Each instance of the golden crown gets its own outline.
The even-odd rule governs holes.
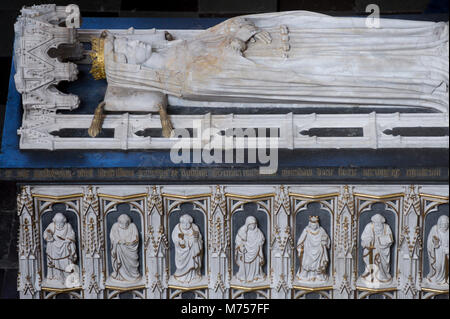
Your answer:
[[[92,49],[90,55],[92,62],[92,66],[90,72],[93,76],[95,80],[106,79],[105,67],[104,52],[104,46],[105,36],[103,32],[99,39],[95,37],[91,39]]]

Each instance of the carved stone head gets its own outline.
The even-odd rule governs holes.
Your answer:
[[[56,213],[52,220],[54,222],[57,229],[62,229],[65,225],[67,221],[66,217],[61,213]]]
[[[319,217],[317,216],[310,216],[309,219],[309,225],[307,226],[313,230],[317,230],[319,227]]]
[[[443,232],[447,231],[449,226],[449,217],[445,215],[441,215],[443,216],[440,216],[437,223],[438,225],[439,230]]]
[[[118,217],[118,222],[119,226],[123,229],[127,229],[131,221],[129,216],[125,214],[123,214]]]
[[[180,225],[183,230],[188,230],[190,229],[193,222],[193,219],[190,215],[186,214],[185,214],[180,217]]]
[[[251,216],[250,216],[246,218],[245,225],[247,226],[247,230],[254,230],[257,226],[257,221],[255,217]]]
[[[376,215],[372,216],[371,220],[374,224],[374,228],[376,232],[381,232],[384,228],[384,224],[386,220],[385,219],[382,215],[378,214],[374,214]]]

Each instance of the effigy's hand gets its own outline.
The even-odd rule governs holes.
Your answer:
[[[440,246],[440,241],[438,237],[434,236],[433,237],[433,241],[432,239],[434,247],[437,248]]]
[[[239,246],[238,245],[237,250],[243,254],[247,253],[246,252],[246,250],[244,246]]]
[[[245,42],[249,41],[253,42],[257,41],[261,41],[267,44],[271,43],[272,39],[269,32],[262,30],[258,27],[252,22],[246,19],[240,18],[233,18],[228,24],[228,28],[227,32],[231,37],[236,38]]]
[[[245,51],[246,47],[246,46],[245,42],[237,38],[233,38],[232,40],[231,38],[230,45],[229,43],[230,48],[237,52],[241,54]]]
[[[272,39],[269,33],[270,32],[265,31],[261,31],[257,33],[252,37],[256,40],[258,40],[264,42],[266,44],[270,44],[272,41]]]

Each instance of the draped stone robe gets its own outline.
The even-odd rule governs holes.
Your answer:
[[[252,230],[248,229],[248,225],[243,225],[238,231],[236,238],[235,245],[236,249],[235,256],[236,263],[239,268],[236,276],[240,280],[246,282],[251,282],[260,280],[266,278],[262,268],[264,264],[265,260],[264,261],[263,247],[265,240],[264,234],[262,232],[257,226]]]
[[[180,223],[173,228],[172,237],[175,247],[175,260],[176,270],[174,274],[174,278],[181,282],[186,283],[197,281],[201,279],[201,273],[203,249],[203,241],[198,226],[192,223],[190,228],[187,230],[182,229]]]
[[[319,280],[323,281],[327,280],[326,270],[329,260],[327,249],[330,247],[330,239],[325,230],[321,227],[314,231],[310,227],[306,227],[300,236],[297,243],[297,249],[299,250],[299,254],[301,265],[297,274],[297,277],[302,280],[311,281]]]
[[[438,225],[434,225],[431,230],[428,236],[427,247],[428,259],[429,257],[430,271],[428,276],[428,280],[439,285],[443,285],[448,284],[449,280],[448,266],[449,260],[449,230],[443,231],[439,229]],[[434,239],[438,242],[436,246],[433,242]]]
[[[130,223],[127,228],[121,228],[119,223],[117,221],[112,227],[110,232],[111,248],[111,256],[113,272],[112,272],[111,277],[116,280],[126,282],[133,282],[138,281],[141,277],[139,269],[139,258],[138,254],[139,240],[139,235],[137,227],[134,223]]]
[[[62,229],[57,229],[56,225],[53,221],[47,227],[44,232],[43,237],[47,244],[46,250],[47,258],[47,279],[52,280],[58,280],[64,282],[66,275],[65,270],[68,265],[76,262],[77,258],[75,239],[75,233],[69,223],[65,223]]]
[[[292,11],[244,16],[230,19],[197,35],[190,39],[167,42],[163,48],[154,50],[147,61],[139,65],[131,65],[119,61],[114,57],[112,36],[108,37],[105,46],[105,63],[108,83],[118,86],[161,92],[186,99],[212,101],[264,102],[296,103],[308,106],[325,105],[329,106],[422,107],[448,112],[448,23],[381,19],[379,28],[367,28],[365,18],[334,17],[303,11]],[[269,44],[251,39],[260,31],[268,31],[272,39]]]
[[[389,225],[385,224],[380,232],[376,231],[373,222],[371,222],[365,227],[361,236],[361,240],[363,248],[363,258],[366,268],[362,277],[366,279],[370,278],[377,282],[386,283],[391,281],[392,277],[390,273],[390,248],[393,242],[393,235]],[[370,277],[372,273],[373,278]]]

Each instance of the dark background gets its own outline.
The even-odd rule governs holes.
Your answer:
[[[79,1],[51,0],[43,2],[38,0],[0,0],[0,141],[2,136],[5,107],[6,103],[14,33],[13,25],[22,6],[43,3],[55,3],[60,6],[75,3],[79,5],[83,17],[194,17],[230,17],[243,14],[295,10],[308,10],[332,15],[355,16],[366,16],[365,8],[368,4],[373,3],[379,5],[383,17],[402,15],[402,17],[420,20],[448,21],[448,10],[449,6],[447,0],[224,0],[220,1],[210,0],[107,0],[83,0]],[[16,210],[16,185],[12,182],[0,182],[0,298],[19,298],[16,291],[17,271],[17,234],[18,224]]]

